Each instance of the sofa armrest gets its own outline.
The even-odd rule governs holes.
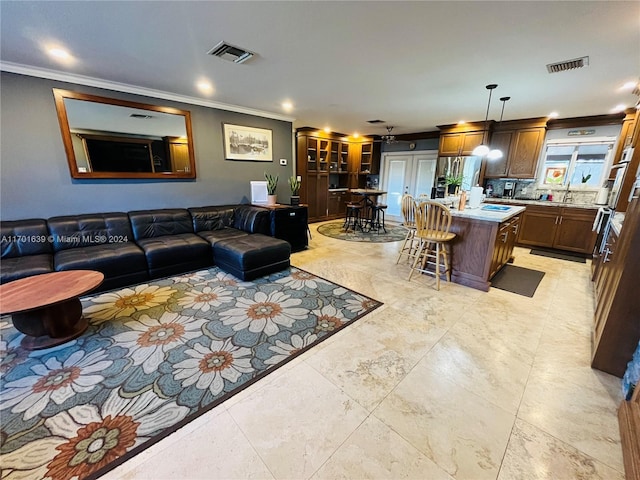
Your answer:
[[[240,205],[235,209],[234,222],[234,228],[249,233],[259,233],[267,235],[270,235],[270,210],[264,208],[251,205]]]

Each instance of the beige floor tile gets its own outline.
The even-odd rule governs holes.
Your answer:
[[[616,418],[620,398],[606,388],[599,388],[598,383],[600,379],[606,378],[604,374],[592,372],[584,367],[582,380],[576,379],[575,371],[571,382],[567,380],[561,371],[551,372],[533,370],[527,384],[519,412],[518,417],[554,436],[584,453],[617,470],[622,470],[622,457],[619,430]]]
[[[388,308],[369,316],[366,321],[362,321],[359,328],[347,332],[336,342],[308,360],[307,363],[322,374],[369,411],[379,404],[440,338],[444,334],[444,330],[432,326],[420,318],[416,319],[394,308]]]
[[[535,427],[518,419],[513,430],[501,468],[498,480],[600,480],[624,480],[623,474],[603,464]]]
[[[378,479],[453,480],[448,474],[396,433],[375,417],[369,417],[345,442],[331,458],[316,472],[312,479],[316,480],[361,479]]]
[[[419,364],[446,379],[515,415],[519,407],[531,366],[517,357],[503,350],[492,348],[487,344],[481,344],[473,343],[471,338],[457,334],[462,322],[458,322],[445,336],[425,357]]]
[[[451,475],[459,479],[492,479],[496,478],[514,420],[513,415],[461,387],[419,363],[384,401],[374,411],[374,415],[399,434]]]
[[[223,410],[214,417],[207,415],[200,417],[196,429],[192,424],[190,430],[173,435],[172,443],[162,442],[138,455],[132,460],[105,475],[101,479],[136,480],[171,480],[179,478],[184,480],[215,479],[227,480],[236,479],[273,479],[273,476],[227,412]]]
[[[312,368],[302,363],[289,371],[270,384],[232,406],[227,410],[276,478],[308,478],[328,459],[367,416],[366,410]]]

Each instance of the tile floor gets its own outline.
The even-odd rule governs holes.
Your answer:
[[[366,244],[331,239],[318,234],[314,223],[309,249],[291,256],[294,265],[386,303],[382,307],[104,476],[108,479],[410,479],[624,479],[616,410],[621,400],[620,379],[589,368],[593,299],[589,265],[530,255],[526,249],[517,248],[515,264],[547,272],[533,299],[494,289],[486,293],[448,283],[437,293],[433,276],[416,276],[408,283],[408,264],[395,265],[398,243]]]

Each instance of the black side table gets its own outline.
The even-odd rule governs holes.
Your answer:
[[[278,204],[274,206],[263,206],[270,210],[271,232],[271,236],[287,241],[291,246],[292,252],[304,250],[308,245],[308,209],[306,205],[291,206]]]

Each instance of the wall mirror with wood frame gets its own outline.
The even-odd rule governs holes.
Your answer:
[[[73,178],[191,179],[196,178],[195,160],[189,111],[108,98],[58,89],[53,89],[57,113],[70,172]]]

